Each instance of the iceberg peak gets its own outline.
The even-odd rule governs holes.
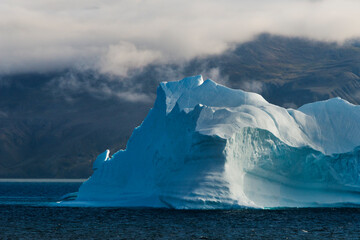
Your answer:
[[[185,78],[179,81],[161,83],[159,87],[163,90],[166,97],[166,112],[168,113],[172,110],[176,103],[178,103],[181,110],[188,108],[192,108],[199,103],[205,106],[212,107],[234,107],[246,104],[255,105],[265,105],[269,103],[260,95],[256,93],[247,92],[237,89],[238,90],[232,89],[216,83],[212,80],[208,79],[203,82],[202,75]]]

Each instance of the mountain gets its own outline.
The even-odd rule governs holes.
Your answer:
[[[69,178],[88,177],[92,174],[91,164],[99,153],[108,148],[112,151],[124,148],[133,128],[140,124],[152,106],[158,84],[169,79],[180,79],[184,76],[196,75],[202,73],[208,77],[215,77],[228,87],[260,93],[268,102],[281,106],[296,108],[308,103],[338,96],[354,104],[360,104],[360,47],[356,41],[341,45],[335,43],[321,42],[298,38],[292,38],[262,34],[252,41],[237,45],[222,54],[195,58],[182,64],[152,64],[142,69],[130,72],[128,76],[123,78],[106,75],[87,70],[83,71],[72,69],[49,73],[35,73],[4,75],[0,76],[0,177],[46,177]]]
[[[125,147],[126,140],[131,135],[130,126],[135,127],[139,124],[151,105],[133,103],[109,98],[98,98],[86,93],[71,96],[73,99],[68,99],[61,95],[56,94],[58,89],[49,89],[49,82],[56,76],[48,75],[30,74],[32,75],[21,75],[10,79],[8,84],[1,87],[0,92],[0,108],[6,115],[0,117],[0,177],[27,177],[32,178],[41,177],[50,178],[54,177],[61,178],[71,178],[88,177],[91,173],[91,163],[98,153],[106,148],[117,149]]]
[[[306,103],[330,98],[338,96],[355,104],[360,104],[360,50],[359,46],[355,44],[339,45],[335,43],[318,42],[299,38],[287,38],[263,34],[253,41],[237,46],[236,48],[218,56],[214,56],[205,60],[202,59],[196,60],[190,65],[194,66],[206,64],[211,67],[218,67],[221,71],[220,76],[224,76],[228,79],[227,86],[234,88],[239,88],[260,93],[269,101],[280,106],[293,105],[298,107]]]

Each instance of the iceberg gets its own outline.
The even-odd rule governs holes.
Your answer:
[[[157,90],[157,99],[142,124],[134,130],[125,150],[121,150],[110,156],[108,150],[98,156],[93,167],[94,173],[80,188],[76,199],[60,204],[75,206],[161,207],[179,209],[219,209],[248,207],[257,208],[346,206],[360,204],[360,107],[338,98],[307,104],[297,109],[286,109],[269,103],[259,94],[227,88],[210,80],[203,81],[202,76],[193,76],[178,81],[161,83]]]

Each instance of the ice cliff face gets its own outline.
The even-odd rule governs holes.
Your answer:
[[[258,94],[230,89],[209,80],[204,81],[200,75],[175,82],[162,82],[158,88],[156,102],[141,126],[135,129],[127,145],[126,150],[121,150],[110,157],[108,151],[101,153],[94,163],[94,174],[80,187],[77,200],[62,204],[95,206],[160,207],[202,209],[241,207],[297,207],[330,206],[338,204],[360,204],[360,106],[353,105],[339,98],[308,104],[296,110],[283,108],[269,103]]]

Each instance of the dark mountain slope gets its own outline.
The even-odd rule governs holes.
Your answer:
[[[67,101],[61,96],[46,90],[46,85],[53,76],[48,78],[40,84],[42,76],[34,75],[20,76],[21,80],[10,81],[14,83],[0,89],[0,108],[8,116],[0,118],[0,177],[87,177],[91,172],[91,161],[96,157],[98,153],[108,148],[114,151],[125,147],[126,141],[130,135],[133,128],[137,126],[145,116],[150,106],[145,104],[135,104],[114,99],[100,99],[87,94],[80,94],[75,100]],[[28,84],[28,78],[40,80],[35,85]]]
[[[285,106],[289,104],[299,106],[309,102],[326,99],[337,96],[339,96],[355,104],[360,104],[360,49],[356,44],[350,45],[340,46],[334,43],[319,42],[298,38],[288,38],[263,34],[253,41],[237,46],[235,49],[218,56],[209,57],[205,59],[197,59],[193,61],[190,68],[197,68],[205,64],[208,68],[215,67],[219,68],[222,76],[228,77],[227,85],[233,88],[240,88],[260,93],[269,101],[276,104]]]

